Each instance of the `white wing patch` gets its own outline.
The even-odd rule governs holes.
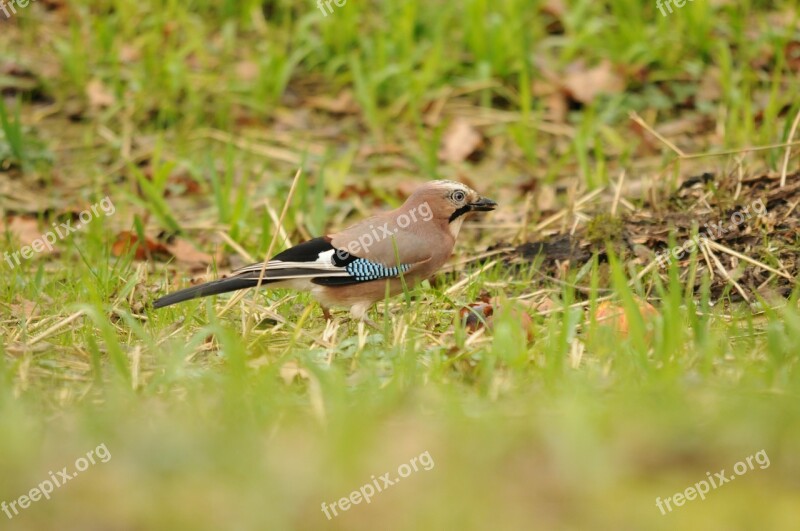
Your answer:
[[[275,272],[288,269],[301,269],[314,270],[314,273],[299,275],[289,275],[283,277],[278,274],[273,273],[269,275],[269,279],[290,278],[301,278],[319,276],[349,276],[349,274],[344,268],[334,265],[333,260],[334,249],[319,253],[317,260],[306,262],[288,262],[277,260],[272,260],[267,263],[265,269],[263,263],[257,263],[246,266],[232,272],[231,275],[237,275],[252,272],[260,273],[263,267],[265,271]]]

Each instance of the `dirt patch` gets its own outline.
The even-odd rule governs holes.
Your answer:
[[[612,217],[606,212],[596,212],[593,218],[569,233],[561,232],[541,240],[528,242],[506,253],[506,260],[514,265],[540,259],[542,274],[562,279],[569,266],[578,267],[596,253],[602,263],[607,262],[608,245],[627,263],[656,272],[666,280],[670,264],[675,264],[682,282],[693,282],[695,291],[700,289],[705,273],[709,275],[712,297],[721,298],[730,293],[731,300],[755,301],[759,298],[787,297],[794,287],[798,274],[798,251],[800,244],[800,174],[791,175],[782,188],[779,176],[765,175],[740,179],[726,179],[720,182],[710,173],[687,179],[668,199],[657,204],[646,203],[639,209]],[[693,275],[690,267],[692,251],[698,256],[697,272]]]

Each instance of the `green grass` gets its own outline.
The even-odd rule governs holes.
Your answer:
[[[625,168],[627,182],[662,183],[713,170],[721,180],[737,173],[733,157],[676,161],[673,153],[632,127],[627,114],[634,110],[655,127],[689,121],[692,126],[669,138],[691,153],[784,142],[797,109],[797,72],[783,51],[798,38],[795,2],[749,2],[720,6],[697,0],[663,18],[652,1],[572,1],[558,18],[538,2],[473,0],[346,3],[324,18],[312,1],[136,2],[97,0],[52,11],[36,2],[7,23],[0,17],[0,93],[16,96],[0,102],[0,215],[34,215],[42,232],[108,195],[117,210],[57,243],[54,255],[38,255],[11,269],[0,255],[0,496],[9,503],[102,443],[112,454],[9,521],[0,513],[5,529],[797,529],[798,495],[800,292],[761,314],[681,284],[675,264],[664,279],[650,273],[638,281],[625,256],[574,264],[557,282],[542,276],[536,264],[490,266],[457,291],[446,290],[481,265],[463,267],[371,311],[382,330],[364,330],[343,318],[330,338],[319,310],[308,295],[275,289],[252,295],[223,313],[228,298],[204,299],[156,311],[148,303],[198,274],[179,264],[112,256],[119,231],[184,238],[211,255],[221,249],[234,263],[211,263],[209,272],[223,273],[246,259],[219,235],[220,231],[257,260],[267,252],[277,228],[269,212],[280,213],[297,167],[304,171],[282,227],[293,242],[334,231],[380,208],[398,206],[403,188],[430,178],[464,179],[501,203],[501,210],[463,228],[454,262],[518,238],[526,203],[527,234],[548,215],[534,206],[543,188],[557,189],[557,207],[569,206],[587,190],[614,183]],[[532,86],[565,76],[579,60],[589,66],[609,59],[626,82],[624,91],[568,108],[565,122],[554,124],[546,98],[537,96]],[[458,308],[479,298],[483,290],[509,299],[544,290],[557,311],[534,313],[531,343],[512,314],[499,317],[493,333],[476,338],[454,323]],[[328,522],[321,508],[427,451],[435,463]],[[655,503],[764,449],[771,466],[753,470],[662,517]],[[446,164],[436,156],[450,121],[463,115],[478,120],[488,146],[478,162]],[[596,319],[595,311],[608,294],[624,309],[631,330],[622,336]],[[781,167],[784,150],[751,153],[743,162],[748,175]],[[333,114],[310,109],[309,97],[337,98],[348,92],[356,110]],[[3,62],[31,71],[35,87],[14,88]],[[114,98],[109,106],[93,106],[86,87],[95,80]],[[637,299],[649,298],[659,311],[655,320],[639,316]],[[0,234],[0,254],[22,247],[11,232]],[[534,181],[540,187],[528,198],[520,186]],[[716,97],[706,99],[708,79],[715,80]],[[644,192],[626,198],[638,206],[648,197]],[[199,193],[183,194],[187,182],[197,183]]]

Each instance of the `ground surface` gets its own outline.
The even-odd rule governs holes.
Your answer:
[[[311,1],[140,2],[39,0],[0,20],[0,495],[3,529],[799,529],[800,413],[798,270],[800,195],[796,134],[800,33],[795,2],[692,2],[662,15],[655,2],[409,1],[335,4],[324,14]],[[154,311],[151,301],[171,290],[263,258],[276,237],[275,251],[400,203],[421,182],[439,178],[461,180],[500,203],[500,209],[465,224],[451,265],[420,288],[376,307],[370,314],[382,330],[362,329],[343,315],[328,325],[309,296],[281,290],[202,300]],[[493,314],[489,331],[474,317],[466,329],[457,322],[461,308],[471,304]],[[74,477],[42,498],[30,490],[65,481],[59,471]],[[302,169],[294,195],[286,202],[297,168]]]

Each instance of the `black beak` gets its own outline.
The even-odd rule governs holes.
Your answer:
[[[497,206],[496,202],[492,200],[487,198],[481,197],[478,201],[469,204],[470,210],[473,211],[490,211],[494,210]]]

